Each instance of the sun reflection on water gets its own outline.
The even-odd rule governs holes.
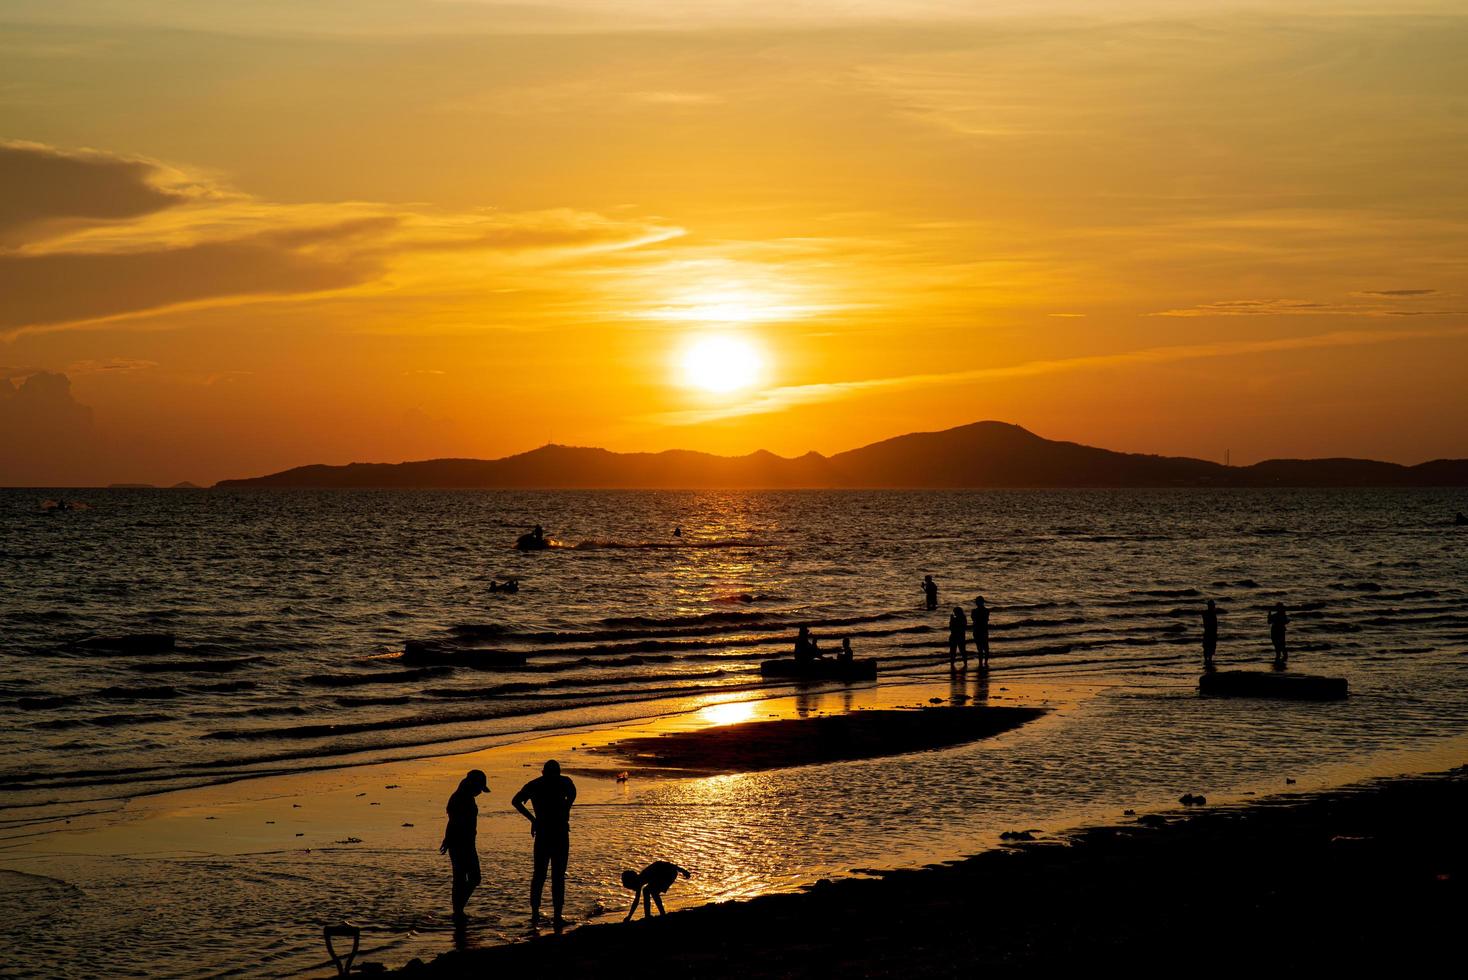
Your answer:
[[[708,722],[713,725],[730,725],[752,720],[756,714],[756,705],[752,702],[727,702],[709,705],[699,711],[700,719]]]

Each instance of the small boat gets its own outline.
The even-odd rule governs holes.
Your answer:
[[[517,538],[515,548],[520,551],[535,551],[548,549],[552,546],[550,539],[543,536],[538,536],[533,533],[526,533]]]
[[[1236,670],[1205,673],[1199,678],[1199,693],[1203,696],[1265,698],[1317,701],[1341,700],[1349,696],[1347,679],[1274,671],[1252,671]]]
[[[792,658],[763,660],[760,664],[761,676],[818,680],[832,680],[846,682],[876,680],[878,661],[870,659],[844,661],[833,659],[818,659],[803,664]]]

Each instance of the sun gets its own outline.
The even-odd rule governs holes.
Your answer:
[[[680,364],[683,384],[712,393],[726,394],[751,387],[758,381],[762,366],[760,352],[754,344],[743,338],[721,334],[700,336],[691,341],[683,351]]]

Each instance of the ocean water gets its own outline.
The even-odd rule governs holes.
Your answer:
[[[758,660],[786,652],[798,624],[883,662],[882,689],[946,681],[946,610],[983,593],[993,610],[994,685],[1039,683],[1086,691],[1073,707],[1013,738],[912,756],[722,778],[714,806],[707,780],[670,780],[579,816],[581,868],[615,865],[619,849],[651,854],[673,838],[703,871],[690,895],[706,899],[748,895],[818,875],[972,852],[998,828],[1205,787],[1216,793],[1458,738],[1468,730],[1468,533],[1449,524],[1464,495],[1452,490],[1333,491],[623,492],[76,491],[86,509],[43,514],[44,492],[5,490],[0,492],[0,855],[29,828],[140,795],[267,774],[432,754],[436,745],[649,716],[716,700],[792,693],[759,680]],[[106,964],[141,975],[293,972],[319,961],[319,936],[304,939],[298,911],[350,882],[348,910],[398,953],[435,948],[421,909],[441,902],[441,871],[426,854],[385,853],[366,865],[280,852],[251,860],[89,863],[86,882],[67,878],[68,861],[8,870],[9,940],[53,970],[83,977],[101,968],[78,937],[115,935]],[[1220,663],[1267,660],[1266,609],[1278,600],[1291,606],[1292,667],[1348,677],[1354,696],[1341,704],[1288,706],[1197,699],[1199,609],[1208,596],[1220,604]],[[151,924],[157,909],[207,913],[248,936],[243,967],[239,942],[190,944]],[[518,909],[523,841],[486,857],[485,910]],[[110,653],[83,645],[94,634],[174,633],[177,648],[163,653]],[[572,893],[593,912],[621,901],[598,874],[573,869]],[[465,650],[462,666],[403,659],[411,639]],[[524,555],[510,545],[537,522],[560,546]],[[919,581],[929,573],[941,584],[940,611],[923,611]],[[490,579],[519,578],[518,595],[490,594]],[[523,666],[494,666],[504,652],[526,655]]]

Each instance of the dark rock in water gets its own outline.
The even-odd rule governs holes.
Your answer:
[[[1125,809],[1123,816],[1135,816],[1136,812],[1134,809]]]
[[[1199,678],[1199,692],[1204,696],[1267,698],[1316,701],[1339,700],[1348,697],[1348,685],[1345,679],[1276,671],[1270,672],[1237,670],[1206,673]]]
[[[1031,831],[1026,830],[1024,831],[1006,831],[1000,834],[1000,840],[1013,841],[1033,841],[1035,838]]]
[[[1153,827],[1167,827],[1168,821],[1164,816],[1157,814],[1146,814],[1138,818],[1137,823],[1144,826]]]
[[[1184,806],[1201,806],[1207,803],[1206,797],[1189,793],[1187,793],[1179,798],[1179,802]]]
[[[176,639],[172,633],[143,633],[141,634],[124,634],[108,636],[93,636],[73,642],[72,646],[81,649],[102,651],[111,653],[144,654],[174,651]]]

